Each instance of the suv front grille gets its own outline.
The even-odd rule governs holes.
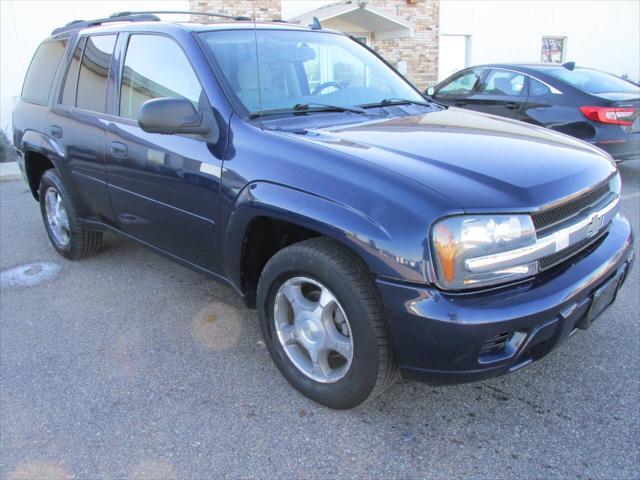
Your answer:
[[[610,191],[608,182],[599,187],[573,200],[566,202],[554,207],[535,213],[531,215],[538,238],[552,231],[553,227],[579,214],[590,207],[600,202]]]
[[[553,267],[576,255],[591,246],[595,244],[605,236],[608,232],[606,230],[591,238],[587,238],[577,243],[554,254],[544,257],[539,260],[539,270],[543,271]]]

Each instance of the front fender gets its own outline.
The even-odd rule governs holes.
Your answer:
[[[244,187],[240,194],[230,215],[224,235],[222,253],[224,268],[232,282],[241,290],[242,254],[243,242],[248,228],[252,221],[259,217],[268,217],[278,219],[310,229],[338,241],[363,259],[373,274],[393,278],[408,278],[422,281],[422,262],[407,259],[393,250],[393,239],[386,229],[372,218],[350,207],[322,197],[278,184],[265,182],[254,182]]]

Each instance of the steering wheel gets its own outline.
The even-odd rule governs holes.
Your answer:
[[[330,87],[336,87],[334,88],[339,89],[343,88],[343,85],[335,81],[330,81],[323,83],[316,87],[311,94],[312,95],[316,95],[323,90]]]

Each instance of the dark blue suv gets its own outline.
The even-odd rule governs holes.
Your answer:
[[[266,346],[282,374],[305,395],[332,408],[349,408],[382,391],[399,370],[405,377],[437,383],[471,381],[514,371],[543,356],[578,329],[587,328],[614,299],[632,261],[632,231],[619,211],[620,177],[611,156],[582,141],[525,123],[431,103],[374,52],[345,35],[320,28],[232,19],[208,24],[164,22],[147,12],[120,14],[106,19],[74,22],[57,30],[39,46],[25,79],[22,96],[14,112],[14,137],[24,176],[40,205],[45,227],[55,249],[66,258],[79,259],[99,251],[105,230],[117,233],[226,284],[257,310]]]

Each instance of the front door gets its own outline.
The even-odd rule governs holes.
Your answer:
[[[467,100],[477,89],[481,82],[482,78],[487,71],[483,69],[470,69],[461,72],[449,78],[437,86],[433,95],[433,99],[440,103],[451,106],[465,107]]]
[[[144,132],[138,125],[137,114],[140,107],[146,100],[165,97],[185,97],[200,111],[211,107],[199,80],[181,47],[171,38],[159,34],[132,34],[125,40],[124,57],[119,59],[121,78],[118,105],[119,114],[109,122],[107,137],[107,173],[109,194],[121,228],[124,232],[150,245],[190,263],[215,273],[220,271],[216,230],[222,159],[217,157],[206,135],[164,135]]]
[[[524,74],[508,70],[492,69],[488,73],[474,93],[466,99],[466,108],[492,114],[515,119],[521,119],[521,114],[526,103],[527,99],[527,91],[526,78]]]

